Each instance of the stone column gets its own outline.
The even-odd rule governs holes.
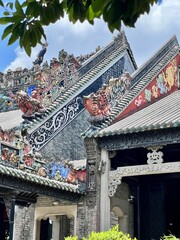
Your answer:
[[[6,208],[7,213],[9,218],[9,240],[13,240],[14,223],[14,218],[15,206],[16,194],[13,192],[7,194],[3,197]]]
[[[58,216],[51,216],[50,219],[52,222],[52,239],[55,240],[59,240],[60,230],[60,217]]]
[[[100,229],[101,231],[105,231],[110,229],[110,198],[108,193],[109,188],[108,186],[109,178],[110,162],[109,158],[108,151],[107,151],[103,149],[101,151],[101,161],[100,165],[99,170],[101,173],[101,177],[100,202]]]

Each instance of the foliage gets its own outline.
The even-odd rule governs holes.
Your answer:
[[[157,0],[87,0],[27,0],[21,1],[17,0],[6,3],[0,0],[0,5],[3,9],[3,15],[0,19],[0,24],[7,25],[2,35],[2,39],[9,37],[8,44],[9,45],[13,44],[17,40],[21,48],[23,47],[29,56],[31,53],[31,48],[36,46],[38,43],[42,43],[42,39],[46,39],[46,37],[43,26],[53,23],[62,18],[63,18],[65,13],[68,15],[70,21],[74,23],[78,21],[83,22],[86,20],[91,24],[93,24],[95,18],[103,17],[103,20],[107,23],[108,27],[112,33],[115,29],[119,30],[121,26],[122,21],[126,26],[133,27],[139,16],[150,11],[150,6],[157,2]]]
[[[178,240],[178,238],[177,238],[173,235],[172,234],[167,236],[165,235],[159,240]]]
[[[65,240],[78,240],[78,237],[76,236],[69,236],[71,237],[66,237]]]
[[[110,231],[102,232],[93,232],[90,234],[85,238],[82,239],[84,240],[132,240],[132,239],[129,234],[125,234],[122,232],[118,230],[118,225],[116,225],[116,226],[109,230]],[[65,240],[78,240],[78,238],[76,237],[69,237],[65,238]]]

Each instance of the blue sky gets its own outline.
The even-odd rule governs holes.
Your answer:
[[[149,15],[146,14],[139,18],[136,24],[135,28],[128,28],[122,27],[125,31],[136,60],[138,65],[139,66],[147,60],[167,41],[175,34],[180,42],[180,0],[160,0],[158,5],[152,7]],[[92,52],[98,45],[103,46],[107,45],[117,33],[111,34],[103,20],[97,20],[94,26],[92,26],[86,22],[82,24],[78,23],[74,25],[70,23],[66,17],[60,21],[47,27],[46,28],[47,40],[49,44],[47,52],[44,58],[48,62],[54,57],[58,57],[58,54],[61,49],[65,49],[69,53],[74,54],[75,56]],[[41,47],[37,46],[33,51],[32,55],[30,58],[18,47],[18,43],[16,43],[12,46],[7,46],[7,41],[2,40],[0,44],[0,71],[5,71],[10,68],[13,70],[19,67],[31,67],[34,60]],[[2,32],[4,27],[0,26],[0,35]]]

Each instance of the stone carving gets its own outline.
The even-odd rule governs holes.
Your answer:
[[[179,141],[180,143],[180,130],[177,128],[172,128],[170,129],[164,129],[157,131],[156,130],[152,131],[133,133],[131,133],[130,136],[128,134],[124,134],[119,136],[115,136],[106,138],[99,138],[99,143],[100,147],[110,151],[115,150],[117,150],[138,147],[147,147],[152,146],[161,139],[161,141],[163,145],[168,144],[172,144],[173,141],[178,143]]]
[[[108,152],[109,154],[109,158],[111,159],[115,157],[117,153],[117,151],[110,151]]]
[[[121,181],[122,177],[134,176],[147,175],[156,174],[169,173],[180,172],[180,162],[170,162],[168,163],[163,163],[152,164],[142,165],[123,167],[118,167],[117,170],[111,171],[110,170],[109,179],[109,196],[113,197],[119,184],[121,184]]]
[[[147,149],[153,152],[149,152],[147,155],[148,160],[147,161],[148,164],[154,164],[159,163],[157,164],[163,163],[163,152],[157,150],[164,148],[162,147],[164,146],[156,146],[147,148]]]

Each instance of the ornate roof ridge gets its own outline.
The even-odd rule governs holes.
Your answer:
[[[107,118],[107,119],[97,126],[95,128],[90,126],[82,135],[84,137],[92,137],[92,136],[96,137],[101,129],[103,129],[107,127],[113,123],[113,122],[128,105],[134,100],[138,93],[140,93],[150,82],[157,74],[157,73],[161,71],[167,62],[170,62],[173,58],[179,51],[179,49],[176,44],[177,40],[175,36],[169,40],[160,50],[156,52],[150,60],[134,73],[132,75],[132,83],[133,81],[133,77],[137,77],[139,73],[143,72],[142,77],[141,75],[137,82],[137,80],[131,88],[129,92],[122,96],[122,97],[113,108],[112,107],[111,113]],[[163,54],[157,64],[152,66],[148,71],[144,73],[145,68],[147,67],[147,63],[151,63],[151,61],[154,61],[154,57],[158,57],[156,56],[162,52],[165,48],[169,48],[167,49],[166,50],[166,55]],[[143,77],[143,81],[141,81],[142,79]],[[168,44],[169,42],[170,46]]]
[[[30,133],[40,126],[42,124],[50,117],[59,111],[65,104],[73,99],[80,92],[85,88],[84,86],[90,84],[95,81],[94,76],[96,77],[102,69],[107,67],[108,64],[110,64],[124,52],[124,50],[127,50],[127,46],[126,44],[122,44],[121,39],[120,40],[118,36],[117,39],[112,42],[116,43],[114,49],[102,60],[101,61],[82,76],[81,76],[75,84],[68,89],[66,91],[64,94],[56,98],[56,100],[51,104],[53,105],[49,106],[45,113],[39,117],[36,118],[31,121],[25,121],[23,126],[27,127]]]
[[[107,122],[102,124],[103,126],[107,126],[107,125],[112,123],[112,121],[120,114],[117,113],[117,109],[121,109],[121,113],[127,106],[128,104],[134,100],[138,93],[147,86],[150,82],[157,74],[157,73],[161,71],[165,65],[165,63],[170,62],[173,58],[179,51],[177,48],[174,48],[174,51],[169,52],[169,54],[164,57],[151,71],[147,73],[141,82],[140,80],[131,88],[130,92],[129,92],[123,96],[123,98],[117,102],[117,104],[112,110],[111,115],[109,119],[107,119]],[[113,120],[111,119],[113,118]]]

